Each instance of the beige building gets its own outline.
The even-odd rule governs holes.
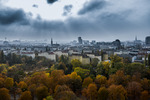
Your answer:
[[[62,55],[69,57],[68,56],[68,52],[59,51],[55,51],[54,54],[58,56],[58,58]]]
[[[51,60],[56,61],[56,55],[54,53],[42,52],[44,53],[39,53],[38,56],[44,57]]]
[[[90,58],[88,57],[84,57],[81,55],[71,55],[73,56],[69,56],[69,61],[70,63],[73,59],[77,59],[83,64],[90,64]]]
[[[99,64],[102,60],[102,57],[101,56],[97,56],[93,54],[87,54],[87,56],[91,58],[91,59],[96,58],[99,60]]]
[[[35,56],[35,53],[33,52],[20,52],[19,56],[20,55],[26,55],[24,56],[32,57],[34,60]]]

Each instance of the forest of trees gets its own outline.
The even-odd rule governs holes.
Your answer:
[[[104,62],[104,61],[98,64],[99,60],[95,58],[91,60],[91,63],[87,65],[83,65],[79,60],[75,59],[69,63],[68,57],[64,56],[60,57],[56,63],[43,57],[37,57],[37,56],[33,59],[30,57],[24,56],[20,56],[13,54],[4,55],[3,51],[0,51],[0,100],[10,100],[11,97],[14,100],[149,100],[150,98],[150,55],[147,55],[149,59],[145,59],[144,64],[138,63],[131,63],[128,58],[124,59],[116,55],[113,55],[109,58],[111,62]]]

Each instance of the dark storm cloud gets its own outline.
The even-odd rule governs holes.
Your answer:
[[[25,25],[29,24],[29,20],[27,18],[27,14],[21,9],[16,9],[6,8],[2,8],[4,9],[0,9],[0,24],[5,25],[14,24],[15,23]]]
[[[33,4],[32,7],[38,8],[38,5],[37,4]]]
[[[80,15],[87,14],[85,13],[93,12],[93,11],[102,9],[105,5],[106,4],[104,0],[92,0],[90,1],[85,3],[83,7],[78,13]]]
[[[65,16],[66,16],[71,13],[71,11],[73,7],[72,5],[68,5],[64,6],[64,11],[62,15]]]
[[[110,5],[112,6],[109,6],[107,2],[103,0],[92,0],[89,2],[85,2],[87,3],[83,5],[83,8],[79,11],[78,16],[79,17],[69,17],[65,20],[45,20],[41,18],[39,14],[36,19],[27,18],[29,14],[24,13],[24,11],[19,9],[13,9],[9,8],[0,10],[0,34],[6,33],[8,35],[12,36],[16,35],[22,37],[38,38],[55,37],[61,39],[64,35],[64,38],[68,40],[70,35],[70,37],[73,37],[74,35],[79,36],[86,36],[90,38],[95,36],[100,38],[102,37],[113,36],[115,33],[115,36],[124,35],[124,33],[128,34],[126,36],[130,35],[131,34],[127,32],[140,31],[149,31],[150,23],[149,24],[150,19],[149,14],[150,16],[150,13],[147,13],[150,9],[146,0],[141,1],[137,2],[136,0],[131,1],[131,5],[132,4],[136,3],[137,5],[128,6],[128,2],[131,0],[121,0],[120,2],[117,2],[117,0],[112,1],[110,0]],[[66,14],[71,13],[72,5],[68,5],[64,7],[64,12],[66,12],[65,16]],[[127,3],[126,6],[117,6],[122,4],[122,1],[124,1],[124,3]],[[53,3],[55,2],[51,2],[57,0],[53,0],[50,2]],[[26,25],[21,25],[26,22]],[[140,8],[137,6],[140,5]],[[142,15],[143,16],[138,16],[138,15]],[[106,36],[107,33],[109,33],[107,36]],[[98,11],[101,10],[100,12]]]
[[[47,3],[52,4],[56,2],[57,1],[59,0],[47,0]]]
[[[37,30],[44,30],[51,31],[60,32],[61,30],[61,32],[65,31],[65,25],[63,21],[48,21],[40,19],[41,20],[36,19],[38,20],[33,20],[31,26]]]

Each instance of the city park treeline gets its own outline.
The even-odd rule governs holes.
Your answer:
[[[122,58],[116,55],[112,55],[107,62],[103,61],[99,63],[99,59],[93,58],[90,64],[84,65],[77,59],[72,60],[70,64],[67,57],[62,55],[56,63],[52,61],[43,57],[36,56],[33,60],[31,57],[24,56],[20,56],[15,54],[9,54],[5,56],[2,50],[0,53],[0,100],[10,100],[10,98],[17,100],[75,100],[150,100],[150,55],[146,55],[144,64],[140,63],[131,63],[128,58]]]

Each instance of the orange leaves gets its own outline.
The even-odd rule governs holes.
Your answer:
[[[19,100],[32,100],[31,92],[30,91],[27,91],[23,92]]]
[[[131,100],[137,100],[135,99],[139,98],[142,88],[141,89],[141,84],[137,82],[133,82],[135,81],[128,83],[127,90],[129,98],[133,99]]]
[[[14,82],[13,78],[7,78],[4,83],[6,88],[10,89],[12,86],[13,88]]]
[[[97,88],[96,84],[93,83],[89,85],[87,89],[87,95],[90,99],[91,100],[96,100],[97,96]]]
[[[93,82],[93,81],[94,80],[89,77],[88,77],[86,78],[85,78],[83,82],[82,87],[89,87],[87,86]]]
[[[9,90],[8,90],[5,88],[0,88],[0,100],[10,100]]]
[[[127,97],[127,92],[122,85],[112,85],[108,88],[109,94],[109,100],[125,100]]]

